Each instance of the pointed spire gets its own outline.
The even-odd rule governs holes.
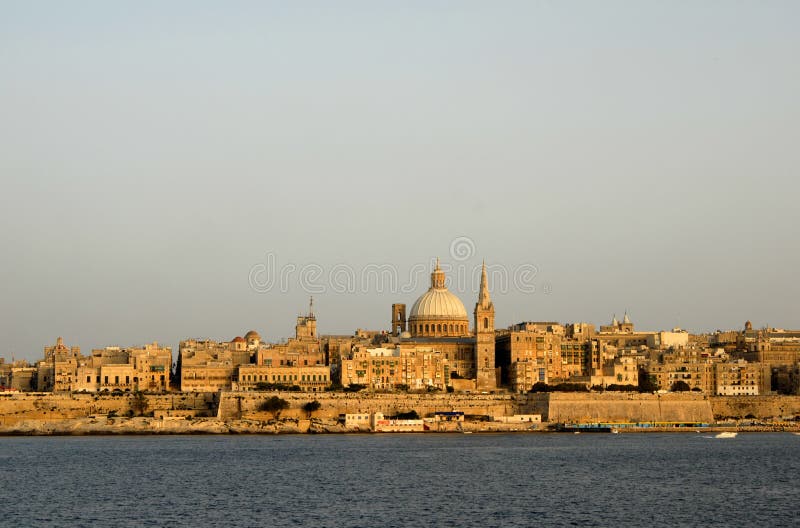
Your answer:
[[[439,271],[440,269],[440,260],[438,256],[436,259],[435,270],[433,271]]]
[[[314,317],[313,302],[313,296],[310,296],[309,309],[308,317],[312,318]]]
[[[614,314],[612,318],[611,326],[616,326],[619,324],[615,314]]]
[[[487,307],[491,302],[490,294],[488,287],[488,281],[485,261],[484,259],[482,266],[481,278],[478,302],[482,307]]]
[[[624,314],[623,323],[624,324],[630,324],[631,322],[627,312],[627,309]]]

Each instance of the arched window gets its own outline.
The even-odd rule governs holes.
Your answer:
[[[488,318],[484,318],[483,323],[483,325],[484,329],[488,329],[489,324],[488,323]]]
[[[429,330],[429,325],[427,324],[425,324],[425,332],[428,332]]]
[[[441,324],[438,324],[437,327],[437,331],[439,332],[443,331],[442,330]]]

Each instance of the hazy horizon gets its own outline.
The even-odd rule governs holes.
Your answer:
[[[388,329],[392,302],[411,304],[427,289],[430,266],[438,255],[457,277],[473,277],[482,260],[513,279],[503,288],[498,274],[490,284],[499,328],[524,320],[605,323],[627,311],[638,329],[708,331],[753,325],[800,328],[798,265],[800,94],[800,4],[789,1],[673,3],[645,2],[485,2],[344,2],[339,4],[243,2],[84,2],[0,2],[0,278],[0,357],[34,360],[59,336],[86,351],[111,345],[138,346],[155,340],[177,349],[178,340],[198,336],[227,341],[254,328],[270,341],[293,336],[294,319],[313,294],[320,333],[350,333],[357,328]],[[382,288],[365,280],[349,289],[330,284],[333,276],[357,277],[393,265],[396,285]],[[290,278],[286,287],[252,285],[271,261]],[[453,286],[470,315],[478,293],[473,278]],[[302,286],[299,271],[317,276]]]

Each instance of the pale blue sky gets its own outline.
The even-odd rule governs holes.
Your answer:
[[[175,347],[182,337],[229,339],[254,327],[272,340],[291,335],[296,313],[306,307],[307,294],[295,279],[286,292],[255,293],[247,280],[252,267],[274,253],[278,264],[317,264],[327,273],[341,262],[359,270],[372,263],[394,263],[402,274],[438,255],[451,263],[450,241],[462,235],[473,239],[477,253],[463,264],[536,265],[535,294],[511,290],[494,294],[498,326],[524,320],[604,322],[627,308],[638,328],[658,330],[679,326],[698,331],[741,326],[748,317],[757,325],[800,327],[798,168],[800,161],[800,5],[796,2],[120,2],[2,2],[0,15],[0,356],[34,359],[59,335],[82,348],[161,341]],[[388,326],[391,302],[411,303],[428,285],[419,283],[412,293],[325,293],[315,296],[320,331],[336,333]],[[456,291],[471,311],[478,292]]]

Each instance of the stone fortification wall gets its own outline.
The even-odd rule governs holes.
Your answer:
[[[559,393],[537,394],[529,396],[529,407],[531,411],[541,412],[544,420],[552,422],[700,422],[708,423],[713,421],[712,407],[708,398],[703,395],[682,393],[657,394],[615,393]]]
[[[157,416],[182,416],[187,414],[216,416],[225,420],[242,418],[269,419],[272,415],[258,411],[259,405],[269,397],[278,396],[288,401],[291,407],[280,414],[286,418],[307,418],[302,406],[309,401],[318,400],[322,406],[313,416],[334,419],[344,413],[375,413],[392,414],[414,410],[422,415],[440,411],[458,410],[468,414],[498,416],[518,413],[517,397],[508,395],[398,394],[274,392],[226,392],[221,394],[215,393],[172,393],[161,395],[146,395],[148,403],[147,413],[152,412]],[[0,398],[0,424],[10,425],[23,420],[62,420],[114,413],[123,416],[132,410],[133,397],[129,394],[64,394],[42,393],[1,393]]]
[[[721,420],[732,418],[737,419],[745,419],[749,417],[764,420],[775,420],[790,419],[800,415],[800,396],[730,396],[726,397],[712,397],[710,400],[714,416]]]
[[[128,394],[69,394],[47,393],[0,393],[0,424],[8,425],[25,420],[55,420],[81,418],[96,415],[106,415],[113,412],[119,415],[124,415],[131,411],[132,395]],[[171,393],[162,395],[146,395],[148,406],[147,412],[161,412],[169,415],[171,410],[194,410],[196,414],[212,414],[216,409],[215,394],[203,393]]]
[[[413,410],[423,416],[439,411],[461,411],[468,415],[502,416],[517,413],[519,406],[517,397],[510,395],[461,395],[449,393],[421,394],[377,394],[355,393],[331,393],[267,392],[263,393],[247,392],[229,392],[222,395],[219,417],[223,419],[247,418],[256,419],[264,419],[264,413],[258,412],[258,406],[269,397],[276,395],[288,401],[291,407],[281,413],[281,417],[294,418],[305,418],[306,414],[301,407],[307,402],[315,400],[320,402],[321,408],[314,413],[314,417],[336,419],[340,414],[381,412],[387,415],[392,415]]]
[[[777,420],[800,416],[800,396],[708,397],[696,394],[558,393],[525,395],[464,395],[443,393],[427,394],[301,393],[291,392],[228,392],[221,395],[216,393],[172,393],[160,395],[147,395],[148,411],[160,416],[216,416],[225,420],[240,419],[270,420],[271,414],[258,411],[259,405],[268,398],[276,395],[288,401],[291,407],[282,413],[281,417],[301,419],[308,418],[302,407],[306,402],[317,400],[322,406],[313,416],[323,419],[334,419],[344,413],[369,413],[380,412],[389,415],[413,410],[423,416],[439,411],[461,411],[468,415],[505,416],[516,414],[541,414],[544,421],[557,422],[582,422],[605,421],[633,422],[642,421],[707,422],[727,418]],[[0,393],[0,425],[10,425],[25,420],[63,420],[115,413],[123,416],[131,411],[132,395],[101,394]]]

